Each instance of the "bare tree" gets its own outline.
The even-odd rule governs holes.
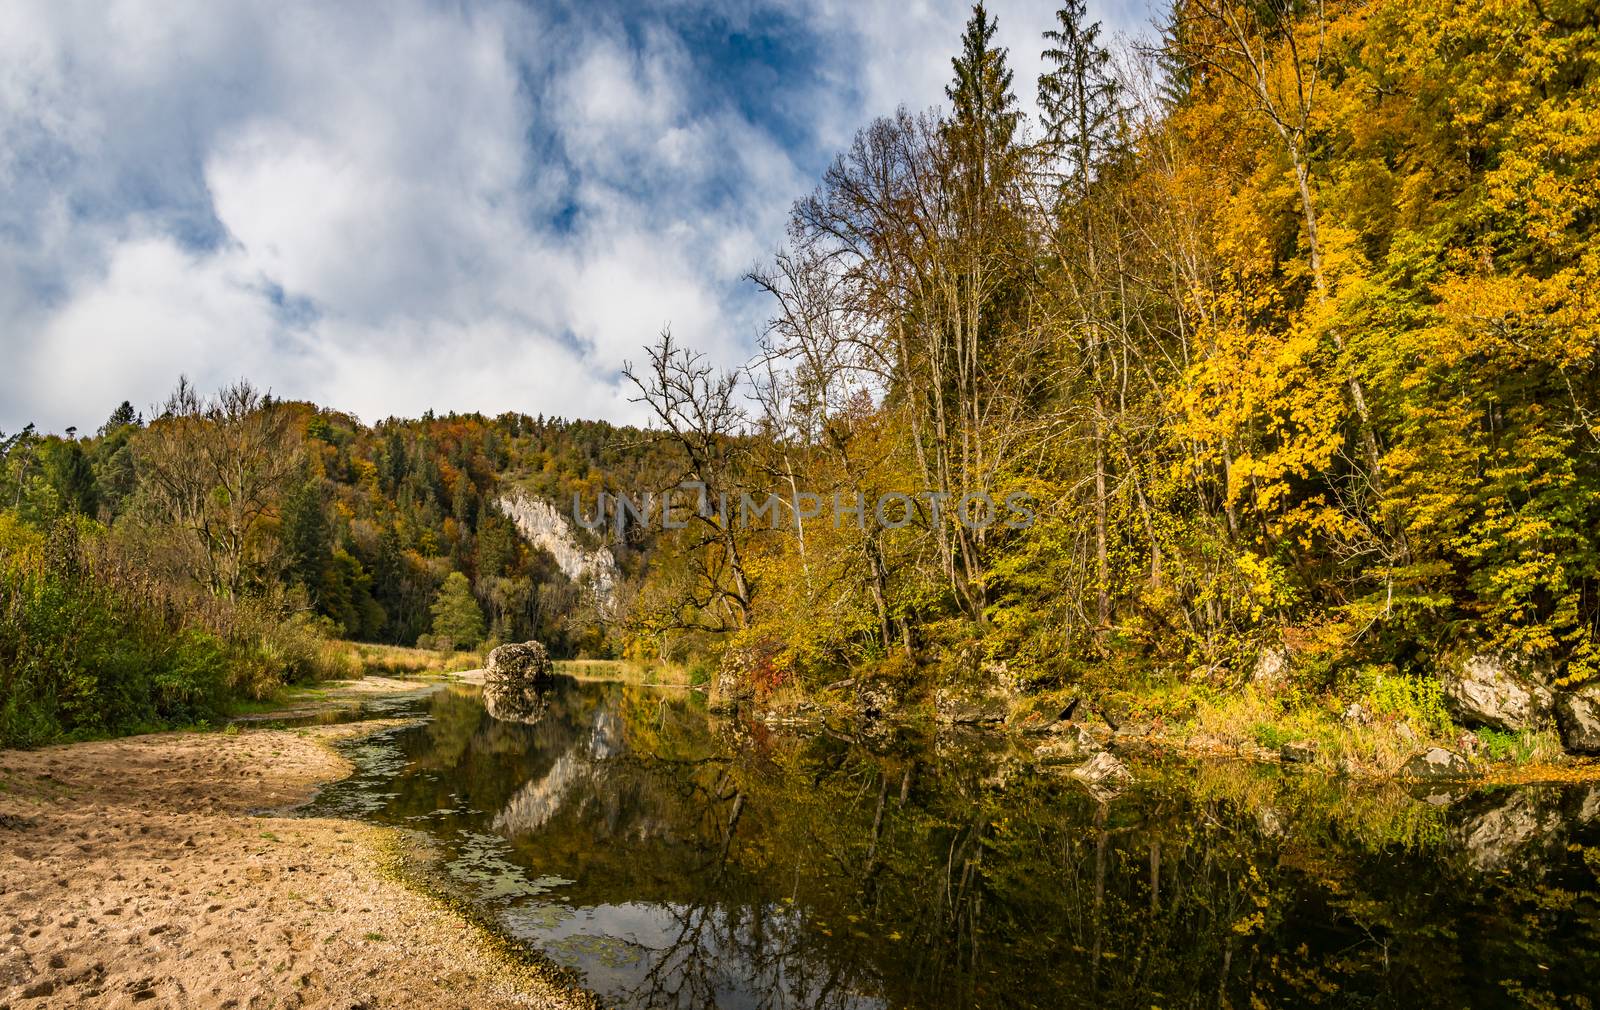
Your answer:
[[[247,588],[254,559],[263,549],[259,529],[263,520],[273,514],[284,491],[299,469],[299,445],[288,412],[243,379],[224,387],[213,397],[203,397],[184,376],[155,418],[133,443],[136,470],[146,515],[180,535],[191,577],[215,595],[237,599]]]
[[[877,417],[874,399],[885,393],[893,381],[893,363],[874,339],[872,323],[857,307],[860,299],[855,279],[813,248],[779,253],[771,268],[752,272],[748,277],[777,302],[757,363],[751,369],[755,396],[763,409],[773,457],[772,476],[784,483],[797,501],[800,469],[820,457],[831,464],[825,468],[808,467],[831,475],[832,485],[814,489],[821,493],[843,494],[853,501],[876,502],[882,493],[883,461],[858,448],[859,422]],[[892,561],[884,529],[877,522],[861,522],[855,546],[862,564],[850,568],[865,575],[855,587],[871,596],[885,652],[894,648],[896,631],[903,649],[910,651],[910,631],[903,617],[890,614]],[[794,515],[802,573],[808,596],[816,592],[806,551],[804,515]]]
[[[716,615],[722,623],[716,630],[742,629],[749,623],[752,589],[729,508],[738,509],[741,484],[738,474],[739,438],[745,417],[735,398],[739,377],[734,373],[718,373],[701,354],[676,344],[669,329],[664,329],[656,343],[647,349],[648,361],[642,370],[628,362],[622,372],[641,393],[631,401],[648,404],[660,426],[660,433],[680,450],[685,467],[684,477],[701,485],[703,498],[689,518],[696,535],[688,553],[695,567],[688,603],[699,613]]]
[[[1031,407],[1046,377],[1042,332],[1029,321],[1031,306],[998,297],[1031,269],[1033,254],[1013,176],[995,176],[983,194],[962,196],[956,177],[970,178],[958,134],[931,116],[913,116],[904,110],[863,130],[828,171],[818,193],[796,205],[790,230],[798,247],[849,278],[847,311],[858,314],[889,374],[888,404],[905,421],[925,487],[953,505],[969,494],[987,494],[1040,431]],[[948,507],[922,517],[938,548],[944,575],[962,611],[979,620],[985,611],[986,530],[966,527]]]

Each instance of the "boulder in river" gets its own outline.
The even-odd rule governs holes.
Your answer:
[[[502,721],[532,724],[542,719],[548,708],[544,690],[552,675],[552,664],[543,645],[534,641],[499,646],[490,652],[485,668],[484,691],[484,704],[491,716]]]
[[[1587,684],[1573,691],[1560,693],[1556,699],[1554,708],[1557,723],[1564,746],[1570,752],[1581,754],[1600,754],[1600,684]]]
[[[1406,778],[1424,781],[1445,781],[1469,778],[1472,774],[1471,766],[1461,755],[1440,747],[1433,747],[1414,756],[1402,766],[1401,775]]]
[[[1135,777],[1124,764],[1108,752],[1101,751],[1071,772],[1072,777],[1079,780],[1089,787],[1092,792],[1101,797],[1117,792],[1133,783]]]
[[[490,652],[485,668],[485,684],[512,685],[544,681],[550,678],[553,668],[545,647],[537,641],[501,645]]]
[[[1531,662],[1513,654],[1480,653],[1468,656],[1448,670],[1444,683],[1445,698],[1456,717],[1466,725],[1487,727],[1507,732],[1517,732],[1538,729],[1547,722],[1551,714],[1554,698]]]

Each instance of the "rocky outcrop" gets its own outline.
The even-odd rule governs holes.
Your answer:
[[[1447,781],[1464,779],[1472,777],[1472,769],[1466,758],[1454,752],[1438,747],[1434,747],[1409,759],[1401,768],[1401,777],[1422,781]]]
[[[723,653],[709,692],[708,706],[712,712],[728,713],[754,698],[756,685],[760,683],[773,684],[777,678],[777,660],[781,648],[776,641],[764,640],[750,643],[730,645]]]
[[[888,677],[864,675],[857,679],[853,687],[854,713],[859,720],[870,723],[898,717],[906,706],[906,685],[901,681]]]
[[[501,495],[493,504],[515,524],[520,534],[532,544],[549,552],[563,573],[575,583],[589,587],[603,608],[609,608],[614,602],[616,588],[620,580],[620,571],[610,550],[603,546],[587,549],[578,541],[572,520],[550,503],[515,490]]]
[[[1574,753],[1591,755],[1600,754],[1600,684],[1588,684],[1574,691],[1561,693],[1555,701],[1554,712],[1563,744],[1567,750]]]
[[[1445,698],[1456,718],[1466,725],[1487,727],[1507,732],[1519,732],[1538,729],[1547,723],[1552,712],[1553,696],[1532,664],[1518,656],[1484,653],[1469,656],[1455,665],[1447,672],[1444,682]]]

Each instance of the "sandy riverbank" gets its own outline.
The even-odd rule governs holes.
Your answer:
[[[281,813],[311,796],[318,784],[344,776],[348,765],[324,743],[342,734],[371,731],[371,724],[221,734],[161,734],[0,754],[0,1008],[66,1007],[321,1008],[567,1007],[581,1005],[531,971],[508,963],[475,927],[404,885],[386,868],[397,837],[381,829],[341,820],[295,818]]]

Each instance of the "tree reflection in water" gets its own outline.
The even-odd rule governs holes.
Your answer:
[[[614,1005],[639,1008],[1096,1007],[1206,1006],[1584,1007],[1599,974],[1600,789],[1532,788],[1417,797],[1395,786],[1367,786],[1239,766],[1143,766],[1139,788],[1104,804],[1064,781],[1029,773],[997,734],[862,741],[825,729],[784,732],[711,718],[692,694],[559,679],[521,710],[537,719],[498,720],[466,689],[435,694],[425,723],[356,747],[357,776],[325,792],[317,807],[428,830],[454,866],[484,864],[455,883],[493,919],[577,970]],[[494,879],[497,872],[569,884],[523,887]]]

